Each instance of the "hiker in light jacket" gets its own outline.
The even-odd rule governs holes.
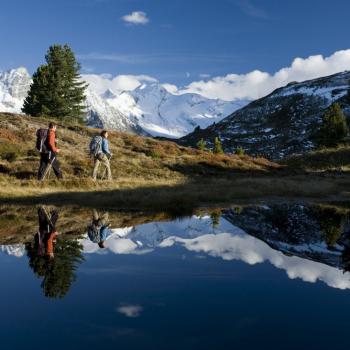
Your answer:
[[[58,179],[63,179],[61,168],[60,170],[60,165],[57,159],[57,154],[61,151],[56,146],[56,131],[57,127],[55,123],[50,122],[46,140],[45,141],[45,151],[40,153],[40,164],[38,174],[38,180],[42,181],[46,176],[49,169],[48,167],[51,166],[55,174]]]
[[[100,135],[102,139],[101,151],[95,155],[94,160],[94,166],[93,173],[92,177],[94,181],[96,181],[99,168],[101,162],[104,166],[104,174],[106,174],[108,180],[112,180],[112,178],[110,166],[110,159],[112,155],[109,149],[108,137],[108,133],[107,130],[103,130]]]

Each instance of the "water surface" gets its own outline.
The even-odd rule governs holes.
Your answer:
[[[40,345],[53,349],[83,349],[97,347],[112,349],[119,347],[130,349],[319,349],[348,349],[350,345],[348,333],[350,321],[349,227],[348,210],[344,207],[297,204],[281,204],[213,210],[175,219],[167,215],[157,215],[109,213],[112,234],[107,238],[103,250],[85,234],[93,213],[89,210],[70,210],[58,208],[59,218],[55,227],[60,234],[53,246],[53,256],[39,255],[34,243],[37,221],[36,208],[2,208],[0,268],[2,278],[0,334],[4,348],[21,349],[37,349]]]

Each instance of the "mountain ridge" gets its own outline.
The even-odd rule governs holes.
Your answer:
[[[348,95],[350,88],[350,71],[345,71],[328,76],[309,80],[298,83],[290,83],[283,87],[277,89],[266,96],[251,102],[217,123],[212,125],[205,129],[197,129],[178,140],[181,145],[195,146],[202,137],[207,143],[209,147],[213,146],[214,137],[220,137],[225,152],[234,152],[239,146],[252,155],[261,155],[274,160],[279,160],[292,154],[302,154],[315,148],[313,140],[315,132],[321,124],[324,111],[334,102],[340,103],[346,117],[350,119],[350,102]]]

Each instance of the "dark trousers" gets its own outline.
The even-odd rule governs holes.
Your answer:
[[[52,232],[56,230],[56,223],[58,219],[58,212],[55,210],[51,211],[50,213],[46,211],[42,206],[38,210],[39,228],[39,232],[48,232],[48,233]]]
[[[56,154],[52,152],[48,152],[50,153],[41,153],[39,170],[38,173],[38,180],[42,180],[44,176],[46,170],[48,170],[48,166],[52,166],[53,169],[55,174],[58,179],[62,179],[63,178],[59,162],[58,162]]]

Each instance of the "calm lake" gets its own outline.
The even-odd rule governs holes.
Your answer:
[[[0,332],[3,349],[89,349],[93,348],[118,349],[350,349],[350,225],[348,204],[308,204],[293,203],[247,206],[195,211],[182,217],[166,213],[130,213],[74,208],[1,207],[0,232],[1,309]]]

